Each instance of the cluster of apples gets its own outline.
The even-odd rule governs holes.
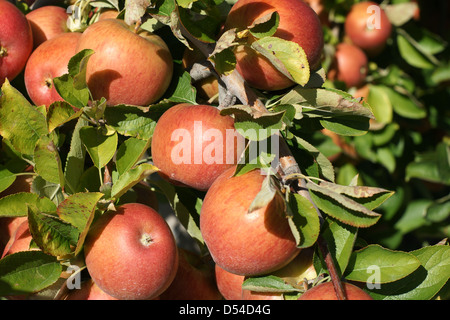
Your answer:
[[[260,190],[265,177],[259,169],[237,176],[233,176],[243,148],[239,143],[232,116],[222,116],[218,109],[211,105],[179,104],[168,109],[157,122],[151,144],[152,158],[161,176],[174,184],[206,192],[200,215],[200,230],[215,267],[215,274],[193,266],[191,255],[179,247],[167,223],[155,208],[139,203],[122,204],[116,211],[105,213],[96,220],[86,238],[84,251],[86,267],[91,280],[83,284],[83,290],[71,292],[66,299],[196,299],[195,295],[179,288],[198,286],[198,299],[262,299],[270,296],[242,291],[242,282],[245,277],[281,272],[294,264],[298,266],[302,251],[297,246],[286,216],[285,199],[278,193],[265,206],[249,212],[250,206]],[[24,69],[24,79],[29,96],[35,105],[48,105],[60,98],[53,86],[52,79],[66,73],[69,59],[82,49],[93,49],[95,53],[88,62],[86,77],[88,86],[94,99],[106,98],[109,105],[125,104],[146,106],[156,101],[165,93],[172,77],[173,63],[169,48],[159,36],[143,31],[135,32],[120,19],[103,17],[82,32],[70,32],[64,27],[68,16],[62,8],[48,6],[34,10],[26,17],[7,1],[0,0],[0,24],[11,26],[10,43],[20,43],[10,48],[4,32],[0,32],[1,45],[8,53],[0,68],[0,80],[12,79]],[[255,20],[276,10],[281,18],[275,36],[298,43],[305,50],[312,71],[320,65],[324,43],[320,19],[308,4],[300,0],[239,0],[232,8],[223,27],[243,29],[253,24]],[[263,56],[243,45],[236,48],[237,69],[252,87],[262,90],[280,90],[295,85]],[[213,129],[223,137],[233,136],[222,144],[223,152],[215,155],[214,163],[207,162],[203,157],[210,143],[204,140],[205,131]],[[174,151],[179,141],[172,141],[175,130],[188,134],[190,145],[199,145],[187,156],[181,155],[185,161],[177,162]],[[232,295],[225,289],[227,281],[222,278],[221,274],[228,274],[238,284]],[[333,291],[327,283],[326,296],[322,293],[308,297],[310,299],[333,296]],[[306,267],[298,269],[302,275],[312,267],[310,256]],[[42,36],[34,36],[39,29]],[[194,124],[201,123],[200,131]],[[256,39],[248,37],[249,44]]]
[[[363,97],[367,98],[367,90],[362,89],[364,87],[369,66],[369,59],[377,56],[383,51],[386,46],[387,41],[391,34],[392,29],[392,25],[385,11],[376,3],[372,1],[365,1],[354,4],[346,17],[344,25],[344,41],[337,45],[334,60],[329,72],[328,77],[333,80],[336,79],[345,83],[348,88],[355,88],[360,90],[359,94]]]

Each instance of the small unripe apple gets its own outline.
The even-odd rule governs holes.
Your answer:
[[[0,86],[4,82],[6,78],[11,81],[22,71],[33,48],[33,36],[30,24],[24,14],[12,3],[4,0],[0,0]]]
[[[235,166],[224,172],[216,179],[207,192],[203,202],[200,217],[200,229],[204,240],[216,264],[231,273],[248,276],[266,274],[284,267],[296,257],[301,250],[297,247],[285,213],[286,208],[283,197],[277,193],[269,203],[262,207],[249,212],[250,206],[258,193],[266,176],[259,170],[253,170],[242,175],[234,176]]]
[[[146,300],[155,298],[167,289],[175,277],[178,265],[178,255],[175,239],[168,225],[161,215],[153,209],[143,204],[128,203],[118,207],[116,211],[109,211],[100,216],[94,223],[87,236],[84,249],[86,267],[91,277],[101,290],[114,297],[121,300]]]
[[[387,40],[390,37],[392,29],[392,25],[387,15],[381,7],[377,3],[370,1],[363,1],[353,5],[345,20],[345,32],[351,42],[362,49],[371,57],[378,55],[385,48]]]
[[[332,282],[325,282],[311,288],[301,295],[297,300],[338,300],[334,287]],[[352,284],[345,282],[341,282],[346,295],[347,300],[374,300],[370,295],[360,288]]]
[[[223,116],[216,107],[209,105],[178,104],[168,109],[159,119],[155,127],[152,139],[151,151],[154,164],[160,170],[159,174],[176,185],[188,186],[199,190],[206,191],[220,174],[237,163],[244,147],[243,142],[234,127],[234,119],[230,116]]]

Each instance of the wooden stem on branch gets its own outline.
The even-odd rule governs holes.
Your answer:
[[[219,81],[227,90],[227,94],[236,97],[242,104],[250,106],[256,110],[264,113],[268,111],[265,105],[259,98],[256,93],[246,82],[238,71],[236,70],[226,75],[220,75]],[[325,240],[319,234],[318,243],[319,248],[327,266],[338,300],[346,300],[346,296],[335,264]],[[279,153],[279,166],[278,170],[282,177],[297,173],[301,174],[301,171],[285,140],[279,132],[279,144],[280,148]],[[202,42],[194,37],[181,25],[183,35],[208,58],[214,49],[214,44],[209,44]],[[308,199],[314,204],[305,186],[305,181],[300,178],[298,192]],[[321,221],[323,221],[320,210],[316,206],[316,209]]]

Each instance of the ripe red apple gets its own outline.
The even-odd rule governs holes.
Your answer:
[[[10,82],[22,71],[33,48],[33,37],[30,25],[24,14],[13,4],[4,0],[0,0],[0,86],[4,82],[7,77]]]
[[[105,19],[92,24],[84,31],[79,43],[77,52],[86,49],[92,49],[95,53],[91,56],[87,65],[86,79],[90,90],[94,99],[106,98],[108,105],[123,104],[145,106],[157,101],[164,94],[170,83],[173,72],[173,61],[170,51],[163,39],[157,35],[141,30],[135,33],[134,28],[127,25],[122,19]]]
[[[334,80],[336,79],[345,83],[347,88],[356,87],[361,87],[365,82],[368,71],[368,59],[364,51],[363,51],[358,47],[352,44],[346,43],[341,43],[336,46],[336,51],[333,63],[328,74],[329,80]]]
[[[280,19],[279,26],[274,36],[287,40],[292,41],[300,45],[306,53],[311,70],[314,70],[320,66],[324,42],[321,23],[315,11],[307,4],[301,0],[238,0],[231,9],[227,17],[225,24],[225,30],[236,28],[239,30],[245,29],[253,24],[255,20],[276,11],[279,13]],[[293,85],[294,83],[273,67],[270,61],[249,47],[250,44],[256,40],[250,35],[248,39],[248,45],[239,45],[235,51],[237,62],[236,68],[248,83],[252,86],[259,89],[270,91],[284,89]]]
[[[383,9],[376,3],[371,1],[363,1],[352,6],[352,7],[345,20],[345,32],[351,42],[362,49],[371,57],[378,55],[385,47],[387,39],[391,36],[392,25]]]
[[[30,249],[30,246],[32,238],[29,228],[28,224],[28,220],[24,220],[18,225],[4,249],[1,258],[2,258],[8,255],[22,251],[35,250],[40,250],[36,248]]]
[[[294,259],[301,250],[297,247],[287,219],[285,215],[285,203],[283,198],[278,194],[265,206],[250,213],[248,211],[252,202],[260,190],[265,177],[260,170],[253,170],[242,175],[233,177],[235,167],[228,169],[216,179],[207,192],[203,202],[200,217],[200,230],[213,259],[220,267],[232,273],[248,276],[266,274],[281,268]]]
[[[221,300],[222,296],[217,287],[214,276],[214,270],[212,266],[201,260],[201,257],[194,253],[178,247],[179,257],[179,263],[177,273],[172,283],[160,296],[160,300]]]
[[[242,300],[242,286],[244,279],[245,281],[245,276],[232,273],[227,271],[219,266],[220,265],[215,264],[215,274],[216,282],[218,289],[222,295],[226,300]]]
[[[119,300],[111,296],[106,293],[100,289],[92,279],[90,279],[81,283],[80,289],[72,289],[64,299],[65,300]]]
[[[325,282],[311,288],[301,295],[297,300],[338,300],[337,296],[335,292],[334,287],[332,282]],[[360,288],[356,286],[346,282],[342,282],[343,287],[347,298],[347,300],[374,300],[370,295]]]
[[[60,34],[44,42],[34,50],[30,56],[25,68],[24,76],[25,86],[29,96],[33,103],[37,106],[44,105],[48,107],[54,102],[63,100],[56,90],[53,83],[53,79],[62,75],[68,72],[68,63],[71,57],[75,55],[78,42],[82,33],[74,32],[69,32]]]
[[[101,290],[114,297],[121,300],[145,300],[154,298],[168,288],[176,274],[178,263],[178,255],[175,239],[168,225],[159,213],[146,205],[134,203],[129,203],[118,207],[116,212],[110,211],[106,212],[95,221],[86,239],[84,251],[86,267],[91,277]]]
[[[67,25],[68,14],[64,8],[59,6],[47,5],[35,9],[26,14],[26,17],[30,23],[32,29],[33,35],[33,45],[34,49],[38,47],[41,43],[54,37],[59,34],[64,33],[69,31]]]
[[[160,169],[159,173],[168,180],[175,184],[187,186],[200,190],[207,190],[218,176],[227,169],[234,166],[237,162],[243,149],[243,140],[239,136],[234,128],[234,119],[229,116],[222,116],[217,108],[209,105],[178,104],[167,110],[159,119],[155,127],[152,139],[151,150],[154,164]]]
[[[18,227],[18,226],[22,224],[22,222],[27,221],[27,217],[3,217],[1,218],[0,219],[0,252],[3,252],[6,246],[15,233],[15,232]]]

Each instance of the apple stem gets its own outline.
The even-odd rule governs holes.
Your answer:
[[[7,49],[4,47],[0,46],[0,57],[4,57],[7,56]]]

